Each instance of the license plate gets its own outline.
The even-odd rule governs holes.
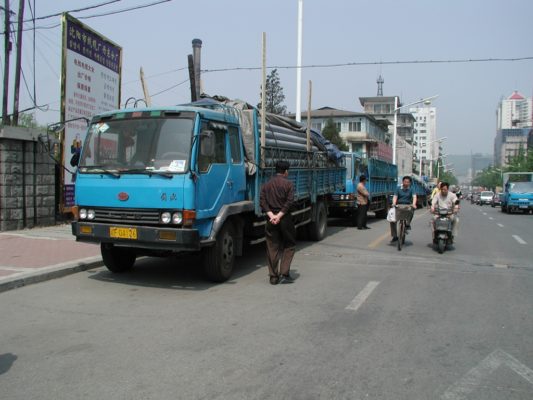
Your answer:
[[[137,229],[135,228],[112,227],[111,227],[110,228],[109,234],[111,238],[116,238],[125,239],[136,240],[137,238]]]

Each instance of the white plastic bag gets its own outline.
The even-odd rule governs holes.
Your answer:
[[[396,209],[395,207],[391,207],[388,212],[387,215],[387,221],[392,222],[396,222]]]

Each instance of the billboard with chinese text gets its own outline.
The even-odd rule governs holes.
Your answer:
[[[67,213],[74,204],[74,189],[76,174],[76,166],[69,164],[72,156],[80,152],[84,141],[87,127],[87,122],[93,115],[120,107],[120,95],[122,48],[71,16],[65,13],[62,19],[63,37],[61,91],[61,119],[65,126],[62,137],[62,170],[61,201],[61,210]]]

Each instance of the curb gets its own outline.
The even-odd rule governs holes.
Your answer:
[[[96,256],[83,259],[75,260],[47,267],[41,269],[33,272],[21,273],[24,276],[7,277],[0,280],[0,293],[10,290],[62,277],[94,268],[100,267],[104,265],[101,256]]]

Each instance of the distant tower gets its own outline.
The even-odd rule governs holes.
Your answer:
[[[383,96],[383,86],[384,80],[381,75],[380,75],[377,80],[378,88],[377,92],[377,96]]]

